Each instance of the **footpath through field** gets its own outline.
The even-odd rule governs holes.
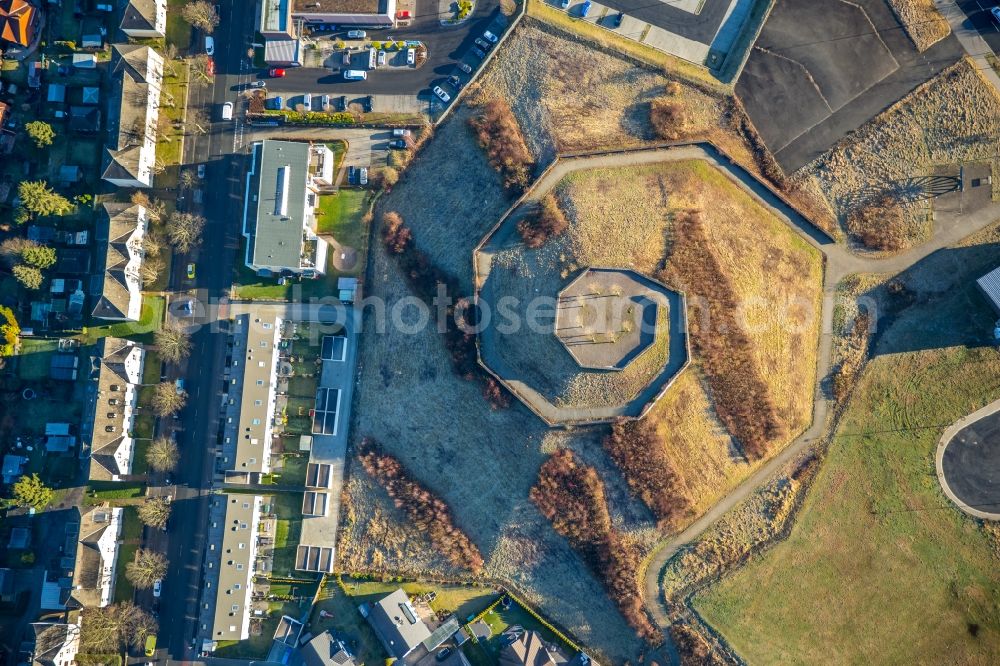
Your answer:
[[[645,604],[659,626],[666,631],[670,621],[660,584],[663,569],[668,561],[677,551],[693,542],[724,515],[769,481],[780,469],[825,435],[832,404],[821,387],[830,370],[833,335],[833,312],[837,285],[850,274],[863,272],[895,274],[907,269],[919,261],[1000,219],[1000,202],[993,202],[973,212],[941,211],[936,215],[934,236],[927,242],[896,257],[876,258],[856,255],[844,246],[834,242],[760,180],[706,142],[665,147],[629,149],[561,157],[553,164],[522,198],[521,204],[538,202],[569,173],[583,169],[626,167],[696,159],[705,161],[720,171],[795,230],[825,256],[820,338],[812,421],[810,427],[784,449],[741,483],[684,530],[660,543],[648,563],[644,583]],[[1000,91],[1000,78],[995,83]]]

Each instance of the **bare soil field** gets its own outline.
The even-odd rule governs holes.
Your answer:
[[[908,35],[913,41],[919,51],[923,52],[942,39],[948,36],[951,31],[950,26],[934,5],[933,0],[889,0],[889,4],[903,25]]]
[[[901,201],[910,227],[908,247],[919,243],[931,234],[930,222],[925,214],[927,205],[912,179],[934,174],[937,167],[952,166],[956,176],[959,162],[992,162],[994,199],[1000,192],[1000,99],[990,84],[980,75],[971,61],[963,60],[939,75],[866,124],[823,157],[793,175],[795,181],[812,184],[827,198],[842,226],[851,212],[888,192]]]

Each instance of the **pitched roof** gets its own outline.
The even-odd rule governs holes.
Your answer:
[[[31,624],[32,635],[31,640],[32,644],[31,653],[33,666],[62,666],[63,660],[57,663],[56,659],[65,647],[69,647],[69,651],[75,654],[76,646],[71,644],[79,642],[79,625],[49,622],[36,622]]]
[[[156,13],[157,9],[155,0],[129,0],[125,7],[120,25],[121,29],[126,32],[130,30],[156,30]]]
[[[96,237],[100,248],[103,242],[103,256],[99,251],[98,256],[101,263],[98,274],[103,276],[100,293],[93,309],[93,316],[110,319],[138,319],[141,309],[141,279],[139,273],[143,258],[142,242],[146,228],[146,210],[143,206],[114,203],[104,203],[105,214],[99,222]]]
[[[118,541],[122,527],[123,509],[104,506],[91,508],[81,513],[74,567],[70,605],[76,607],[97,607],[105,605],[111,601],[114,582],[115,565],[118,549]]]
[[[146,181],[149,175],[141,172],[145,146],[155,146],[154,135],[162,75],[162,58],[148,46],[127,44],[114,44],[110,72],[118,103],[110,102],[108,119],[109,141],[104,158],[103,178]]]
[[[550,653],[549,649],[538,632],[530,631],[520,635],[516,640],[504,647],[501,651],[499,662],[500,666],[549,666],[557,663],[554,655]]]
[[[301,655],[306,666],[355,666],[355,662],[352,656],[347,652],[343,643],[332,636],[329,631],[324,631],[316,636],[300,648]]]
[[[96,480],[111,480],[129,473],[135,444],[130,435],[135,415],[135,407],[138,400],[138,385],[141,381],[144,352],[142,347],[131,341],[107,336],[98,343],[97,354],[92,360],[91,379],[96,382],[95,398],[91,417],[85,425],[89,432],[84,432],[82,438],[91,455],[90,478]]]
[[[23,0],[0,0],[0,39],[27,47],[33,38],[36,13],[35,8]]]

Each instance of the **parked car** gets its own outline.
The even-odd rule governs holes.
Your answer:
[[[367,80],[367,72],[363,70],[344,70],[343,75],[344,80]]]
[[[409,129],[397,128],[398,129],[393,129],[392,134],[393,137],[408,137],[411,135],[411,131]]]
[[[175,381],[175,390],[177,394],[181,395],[185,393],[185,383],[183,378],[177,378]]]
[[[362,30],[350,30],[347,34],[348,39],[366,39],[366,32]]]
[[[486,53],[478,47],[474,47],[470,50],[474,55],[480,59],[484,59],[486,57]]]
[[[492,45],[481,37],[475,37],[474,43],[478,46],[484,51],[488,51]]]
[[[395,139],[390,142],[390,148],[400,149],[404,149],[408,146],[405,139]]]
[[[471,66],[463,62],[461,62],[456,65],[461,71],[467,74],[471,74],[473,70]]]
[[[206,74],[211,77],[216,75],[216,69],[214,59],[208,57],[206,64]]]
[[[204,179],[206,170],[206,168],[205,164],[199,164],[197,167],[197,177],[200,179]]]
[[[312,111],[312,95],[309,93],[305,93],[303,96],[303,108],[306,113]]]
[[[359,170],[359,175],[358,180],[359,184],[363,186],[368,184],[368,171],[367,167],[361,167]]]
[[[268,75],[273,78],[283,78],[286,74],[286,70],[282,68],[273,67],[268,70]]]
[[[451,98],[443,89],[438,86],[434,86],[432,90],[435,96],[437,96],[442,102],[446,103],[450,102]]]
[[[329,109],[330,105],[330,97],[327,93],[320,96],[320,106],[321,110],[325,112]]]
[[[499,38],[491,32],[487,30],[483,33],[483,37],[493,44],[497,43]]]
[[[581,7],[581,17],[586,18],[589,14],[592,7],[592,3],[591,0],[585,0]]]
[[[1000,6],[996,6],[991,9],[991,15],[994,20],[1000,25]]]
[[[233,116],[233,112],[234,106],[232,102],[227,101],[223,104],[221,112],[221,116],[222,120],[231,120]]]
[[[565,10],[566,8],[567,10],[570,4],[570,0],[560,0],[560,8]]]
[[[250,88],[265,88],[267,84],[266,85],[266,81],[262,80],[259,80],[252,82],[249,84]]]
[[[162,588],[162,579],[156,579],[153,584],[152,590],[154,598],[158,598],[161,596]]]
[[[406,60],[408,65],[415,65],[415,49],[411,48],[407,50],[407,58]]]
[[[462,86],[460,78],[456,75],[450,75],[447,80],[448,84],[452,86],[456,90],[460,90]]]
[[[437,652],[434,659],[438,662],[442,662],[446,660],[452,655],[452,650],[449,646]]]
[[[272,99],[272,109],[279,110],[283,108],[283,97],[279,95]]]
[[[372,112],[373,108],[373,96],[369,95],[364,97],[362,101],[363,111],[367,113]]]
[[[205,35],[205,51],[207,55],[212,56],[214,55],[215,48],[214,47],[214,38],[210,35]]]
[[[624,12],[618,12],[614,17],[612,21],[612,25],[614,28],[618,28],[621,26],[624,16]]]
[[[379,50],[377,54],[377,66],[385,66],[386,62],[387,53],[383,50]]]
[[[193,263],[189,263],[187,266],[187,272],[186,272],[188,280],[194,280],[196,276],[196,265]]]

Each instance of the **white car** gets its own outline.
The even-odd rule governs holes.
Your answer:
[[[1000,6],[996,6],[990,9],[991,13],[993,19],[1000,25]]]
[[[449,94],[445,92],[442,88],[438,86],[434,86],[432,90],[435,95],[443,102],[446,103],[450,102],[451,98]]]
[[[387,53],[383,50],[379,50],[377,56],[377,66],[385,66],[386,62]]]
[[[368,184],[368,169],[365,167],[361,167],[359,171],[359,184],[363,186]]]
[[[161,596],[162,588],[162,579],[156,579],[153,584],[152,591],[154,598],[158,598]]]
[[[223,104],[222,108],[221,115],[222,120],[231,120],[233,116],[234,104],[228,101]]]
[[[261,89],[266,87],[266,81],[262,80],[258,80],[250,83],[249,86],[250,88]]]
[[[484,31],[483,35],[488,41],[494,43],[494,44],[498,42],[498,37],[490,31]]]
[[[205,51],[208,56],[213,56],[215,51],[214,46],[214,38],[210,35],[205,37]]]
[[[407,50],[407,65],[415,65],[415,49],[411,48]]]
[[[346,36],[350,39],[366,39],[366,32],[362,30],[349,30]]]
[[[309,112],[312,110],[312,95],[309,93],[305,93],[303,96],[303,105],[304,111]]]

